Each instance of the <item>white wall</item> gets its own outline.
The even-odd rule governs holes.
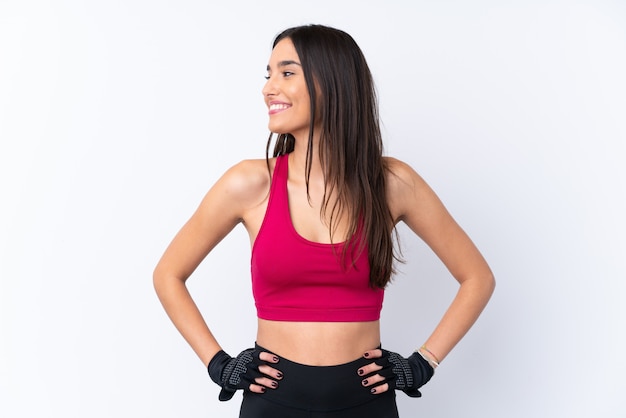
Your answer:
[[[221,173],[242,158],[262,158],[267,134],[265,113],[260,94],[272,37],[286,26],[314,22],[332,25],[350,32],[365,51],[378,84],[388,153],[406,160],[425,177],[486,255],[498,279],[497,291],[482,318],[443,364],[419,401],[398,395],[402,416],[453,417],[625,417],[623,376],[626,372],[624,332],[625,255],[626,57],[626,4],[618,0],[426,2],[318,1],[304,4],[243,1],[214,5],[207,1],[2,1],[0,12],[0,417],[235,417],[239,402],[218,403],[217,390],[202,366],[167,319],[152,290],[151,273],[164,248]],[[454,294],[455,284],[425,246],[402,228],[405,255],[409,261],[387,293],[383,316],[383,344],[406,354],[425,339]],[[253,343],[255,318],[249,285],[249,249],[244,228],[237,228],[197,271],[189,285],[224,348],[234,353]]]

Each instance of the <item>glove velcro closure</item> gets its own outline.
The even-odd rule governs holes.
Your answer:
[[[224,388],[222,388],[218,396],[219,401],[227,401],[231,399],[233,399],[232,398],[236,392],[236,390],[232,390]]]
[[[431,379],[434,374],[435,370],[428,361],[417,352],[413,352],[411,356],[408,357],[408,362],[411,367],[413,374],[416,378],[421,377],[421,379],[418,379],[415,383],[418,388],[424,385]]]
[[[434,369],[419,353],[415,352],[410,356],[408,358],[408,363],[411,368],[413,376],[416,380],[414,383],[413,388],[407,388],[404,392],[411,397],[421,397],[422,395],[418,389],[428,382],[434,374]]]
[[[207,368],[210,378],[217,384],[221,386],[222,384],[222,373],[226,366],[233,358],[221,349],[210,361]]]

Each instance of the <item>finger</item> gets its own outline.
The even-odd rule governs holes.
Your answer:
[[[386,383],[383,384],[378,386],[373,387],[370,391],[373,394],[381,394],[388,391],[389,387],[390,386]]]
[[[266,387],[260,385],[254,384],[250,384],[249,389],[250,392],[258,393],[260,394],[265,392],[266,391]]]
[[[266,377],[260,377],[255,379],[255,383],[260,386],[262,386],[266,388],[274,389],[278,387],[278,382]]]
[[[259,354],[259,358],[264,361],[271,363],[278,363],[279,361],[278,355],[277,357],[276,355],[266,352],[262,352]]]
[[[371,363],[358,369],[357,372],[360,376],[365,376],[371,373],[378,371],[382,369],[382,366],[379,365],[375,363]]]
[[[376,375],[370,376],[362,380],[362,385],[366,387],[373,386],[377,384],[386,380],[385,377],[382,376],[378,374],[374,374]]]
[[[382,353],[383,354],[381,349],[376,349],[372,350],[369,350],[364,353],[364,357],[367,358],[378,358],[382,357]]]
[[[283,375],[282,372],[267,365],[262,365],[258,367],[259,372],[267,376],[269,376],[276,379],[282,379]]]

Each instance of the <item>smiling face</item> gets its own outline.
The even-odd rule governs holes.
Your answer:
[[[310,123],[310,98],[300,60],[293,44],[289,38],[285,38],[276,44],[272,51],[267,69],[268,73],[267,80],[262,92],[269,111],[269,131],[276,133],[290,133],[296,138],[306,139],[309,133]]]

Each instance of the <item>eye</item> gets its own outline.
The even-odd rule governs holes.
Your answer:
[[[263,77],[267,80],[271,79],[270,78],[270,77],[271,76],[267,75]]]
[[[288,77],[294,74],[294,73],[289,71],[285,71],[282,73],[284,77]]]

